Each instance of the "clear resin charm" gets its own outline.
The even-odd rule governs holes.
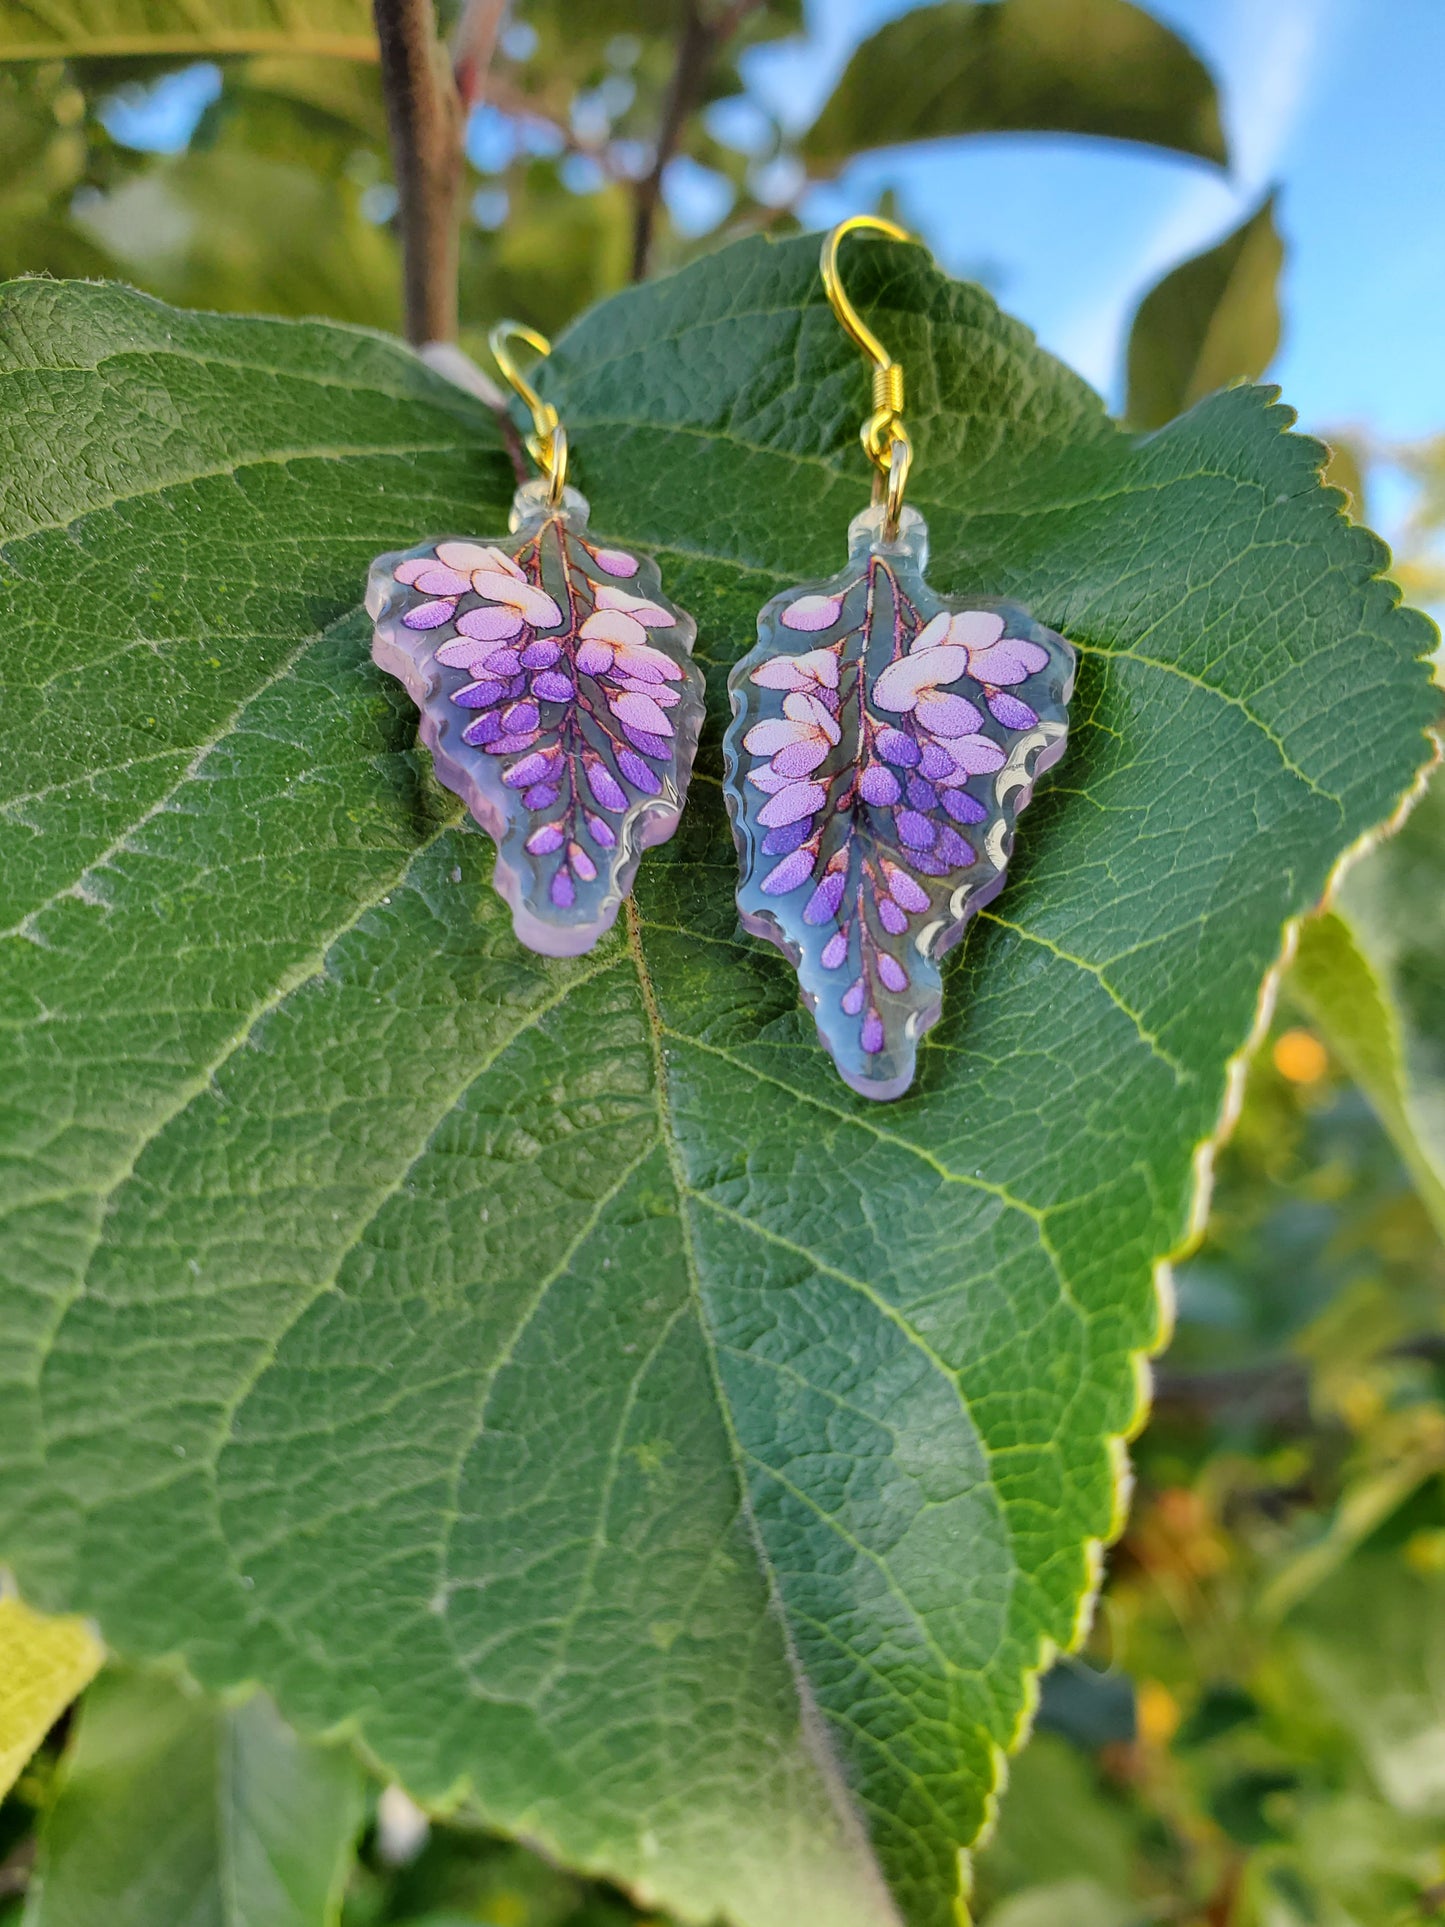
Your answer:
[[[1002,889],[1016,821],[1039,774],[1062,755],[1075,666],[1073,647],[1011,602],[943,599],[924,582],[928,533],[920,515],[904,507],[895,540],[883,540],[883,509],[875,506],[850,524],[848,567],[829,581],[790,589],[768,601],[759,615],[759,641],[729,675],[733,715],[725,741],[727,801],[742,866],[736,901],[745,927],[783,949],[798,971],[802,994],[843,1079],[865,1097],[896,1099],[914,1079],[918,1038],[941,1014],[940,959],[962,934],[968,918]]]
[[[645,849],[672,836],[683,807],[704,709],[703,677],[691,657],[696,624],[662,595],[655,563],[588,538],[586,501],[570,487],[554,507],[543,479],[518,489],[505,542],[453,537],[377,558],[370,571],[366,606],[375,623],[372,658],[403,684],[420,709],[420,738],[431,752],[438,778],[459,796],[498,846],[494,885],[511,907],[517,938],[542,955],[571,956],[590,950],[612,925]]]

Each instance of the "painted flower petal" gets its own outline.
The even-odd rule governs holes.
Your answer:
[[[449,622],[456,606],[452,601],[438,600],[423,603],[408,611],[402,618],[403,625],[414,630],[430,630]]]
[[[557,908],[571,908],[575,901],[575,886],[569,873],[565,868],[560,868],[554,873],[549,890],[550,899]]]
[[[519,661],[522,667],[533,670],[550,668],[558,659],[562,652],[560,642],[554,638],[538,638],[529,643],[520,653]]]
[[[931,848],[936,839],[936,830],[927,817],[910,809],[904,808],[897,811],[894,818],[901,841],[912,848],[926,850]]]
[[[613,650],[607,643],[586,639],[580,643],[575,656],[576,666],[580,672],[595,677],[612,669],[614,658]]]
[[[925,912],[930,906],[930,900],[927,894],[913,878],[895,865],[885,863],[884,868],[890,897],[906,910],[915,914]]]
[[[825,792],[822,786],[813,782],[802,781],[790,784],[773,795],[759,812],[757,821],[766,827],[789,823],[813,814],[821,808],[825,800]]]
[[[568,862],[572,870],[584,881],[594,881],[597,874],[596,866],[582,846],[574,841],[568,845]]]
[[[745,780],[766,794],[774,794],[783,789],[793,780],[778,773],[769,766],[752,769]]]
[[[626,779],[638,790],[647,795],[658,795],[662,787],[661,778],[642,757],[628,749],[618,750],[617,757],[618,767]]]
[[[860,1041],[863,1051],[871,1056],[882,1051],[885,1039],[884,1026],[881,1018],[876,1011],[870,1011],[863,1022],[860,1033]]]
[[[443,666],[462,669],[471,672],[481,663],[486,654],[486,646],[468,638],[452,638],[440,644],[434,652],[434,661]]]
[[[812,594],[800,597],[783,608],[780,619],[784,626],[796,631],[821,631],[834,625],[839,618],[843,599],[838,595],[829,596]]]
[[[952,682],[965,673],[969,664],[966,650],[945,644],[890,663],[881,673],[874,684],[872,694],[874,702],[883,709],[901,713],[913,709],[922,691]]]
[[[848,988],[841,1001],[843,1010],[850,1015],[857,1015],[862,1009],[866,995],[866,987],[861,977]]]
[[[505,693],[505,684],[493,678],[475,681],[456,690],[451,700],[460,707],[472,709],[489,708],[501,700]]]
[[[639,566],[638,560],[625,552],[613,549],[600,549],[595,552],[595,559],[600,567],[608,574],[620,578],[630,578],[636,574]]]
[[[846,960],[848,952],[848,936],[846,931],[838,931],[826,944],[820,956],[820,962],[823,968],[831,970],[837,968]]]
[[[394,572],[394,580],[405,586],[414,586],[419,576],[424,573],[434,565],[431,556],[407,558],[398,565]]]
[[[599,805],[606,809],[617,811],[625,809],[627,801],[625,793],[612,774],[598,758],[588,756],[584,763],[584,771],[588,786]]]
[[[940,611],[918,632],[910,645],[910,653],[926,651],[939,646],[950,638],[951,618],[947,611]]]
[[[982,723],[982,716],[975,706],[957,694],[928,692],[918,702],[915,713],[920,724],[936,736],[949,739],[975,733]]]
[[[673,736],[673,726],[662,708],[648,696],[632,691],[624,691],[609,697],[609,705],[613,713],[625,724],[659,737]]]
[[[1038,720],[1036,712],[1017,698],[1005,692],[995,692],[988,697],[988,706],[995,719],[1007,728],[1018,730],[1034,727]]]
[[[1047,650],[1024,638],[1007,637],[989,650],[970,653],[970,672],[979,680],[992,686],[1017,684],[1046,667],[1048,660]]]
[[[896,993],[905,990],[908,984],[908,976],[902,965],[897,959],[887,952],[880,952],[878,959],[878,973],[881,980],[888,989]]]
[[[461,740],[474,747],[485,747],[502,734],[501,718],[493,710],[485,713],[463,731]]]
[[[472,573],[472,586],[477,593],[491,601],[517,609],[535,628],[544,630],[556,627],[562,622],[561,610],[549,594],[525,580],[519,580],[503,571],[478,569]]]
[[[526,840],[525,848],[534,855],[548,854],[560,848],[565,840],[564,828],[559,821],[537,827]]]
[[[803,912],[803,918],[806,923],[817,926],[832,921],[840,904],[847,881],[847,871],[841,868],[825,876],[813,893]]]
[[[809,819],[803,818],[795,822],[769,830],[763,841],[762,848],[765,855],[783,855],[789,853],[807,840],[811,827]]]
[[[951,788],[943,791],[942,800],[945,810],[956,821],[972,824],[984,821],[988,814],[983,805],[962,788]]]
[[[534,695],[546,701],[559,702],[570,702],[575,694],[575,687],[569,678],[560,672],[552,670],[544,670],[534,676],[531,685]]]
[[[600,848],[609,849],[616,847],[617,841],[616,833],[605,820],[589,812],[584,811],[584,818],[588,832],[592,839]]]
[[[462,613],[457,620],[457,628],[460,633],[478,640],[499,642],[509,640],[517,636],[523,627],[522,617],[518,611],[510,607],[487,606],[470,608]]]
[[[426,595],[455,597],[466,593],[470,585],[469,577],[441,566],[433,566],[417,576],[414,587]]]
[[[533,811],[539,811],[547,809],[557,802],[560,795],[560,786],[555,783],[539,783],[528,788],[523,794],[523,803],[526,808]]]
[[[880,922],[889,933],[896,936],[904,934],[908,926],[908,918],[904,911],[892,897],[886,896],[878,900],[877,909]]]
[[[647,599],[633,596],[608,584],[598,584],[595,595],[595,605],[597,609],[618,610],[631,614],[636,621],[648,628],[675,627],[676,618],[670,611]]]
[[[775,895],[785,894],[811,879],[815,859],[812,851],[805,846],[785,857],[762,878],[760,888],[764,893]]]
[[[879,730],[876,740],[877,751],[888,763],[905,768],[916,766],[920,760],[920,748],[913,738],[904,732],[888,727]]]
[[[993,611],[967,611],[953,615],[950,621],[950,638],[953,643],[966,649],[971,653],[988,649],[1002,637],[1005,626],[1004,618]]]
[[[959,769],[970,775],[991,773],[1002,767],[1006,759],[1002,749],[983,735],[970,735],[950,740],[949,748]]]
[[[814,735],[785,745],[773,755],[772,766],[775,771],[790,778],[797,779],[808,775],[826,760],[829,746]]]
[[[494,546],[467,541],[443,542],[436,547],[437,560],[452,569],[468,575],[476,569],[491,570],[499,569],[518,579],[524,579],[522,570],[513,558]]]
[[[832,713],[817,697],[805,692],[791,692],[785,696],[783,704],[784,715],[816,732],[820,731],[829,744],[836,744],[840,738],[840,728]]]
[[[582,638],[617,645],[629,645],[635,648],[646,646],[646,630],[635,618],[621,611],[597,609],[584,620],[579,633]]]
[[[550,769],[552,760],[545,751],[537,751],[524,757],[504,774],[503,781],[508,788],[525,789],[535,782],[544,779]]]
[[[771,756],[785,747],[803,739],[805,732],[794,723],[784,718],[770,718],[755,724],[744,736],[744,748],[751,754],[759,756]]]
[[[886,765],[874,763],[865,768],[859,782],[859,790],[865,801],[877,807],[889,807],[898,801],[901,791],[898,779]]]
[[[840,674],[836,650],[824,648],[806,652],[797,656],[778,655],[761,664],[751,672],[750,679],[757,686],[789,690],[801,690],[817,684],[832,690],[837,688]]]
[[[682,666],[660,651],[646,644],[638,645],[623,643],[615,647],[616,669],[640,680],[655,683],[681,682],[685,673]]]

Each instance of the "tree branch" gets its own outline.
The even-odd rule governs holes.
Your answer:
[[[406,333],[414,345],[455,339],[458,319],[459,201],[462,163],[462,108],[446,53],[438,41],[432,0],[373,0],[380,51],[380,67],[399,202],[399,220],[403,252]]]
[[[634,210],[631,280],[642,281],[648,273],[664,172],[678,148],[683,129],[704,84],[717,45],[713,33],[704,22],[696,0],[687,0],[673,70],[665,99],[651,168],[637,185]]]

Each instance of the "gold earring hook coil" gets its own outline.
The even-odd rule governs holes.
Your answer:
[[[860,440],[870,460],[886,484],[886,534],[895,536],[913,449],[903,424],[904,398],[904,371],[857,312],[844,290],[838,265],[839,244],[847,235],[865,230],[908,244],[915,238],[897,224],[876,215],[854,215],[837,224],[824,239],[820,255],[820,271],[829,304],[847,335],[873,363],[872,411],[860,430]]]
[[[554,407],[544,401],[519,369],[507,343],[514,338],[524,342],[543,358],[551,354],[551,343],[543,334],[517,321],[503,320],[494,325],[487,336],[490,352],[503,377],[528,407],[533,421],[533,433],[526,439],[526,447],[549,482],[548,499],[553,507],[561,500],[567,470],[568,452],[567,436]]]

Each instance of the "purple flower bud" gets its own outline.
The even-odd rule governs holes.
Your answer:
[[[875,741],[879,754],[888,762],[897,766],[911,768],[918,764],[920,757],[919,746],[911,737],[893,727],[885,727],[878,732]]]
[[[588,754],[584,759],[584,767],[587,783],[595,799],[603,808],[618,811],[623,810],[627,803],[626,795],[610,771],[598,756]]]
[[[899,782],[890,769],[881,764],[873,763],[864,770],[859,783],[860,792],[865,801],[877,807],[888,807],[896,803],[901,793]]]
[[[558,671],[544,670],[533,676],[531,687],[533,696],[549,701],[569,702],[575,694],[574,685],[567,676]]]
[[[622,773],[634,788],[647,795],[658,795],[662,788],[661,780],[642,758],[629,750],[620,750],[617,756],[618,765]]]
[[[876,1054],[884,1048],[884,1027],[880,1017],[876,1011],[870,1011],[865,1019],[861,1029],[861,1046],[865,1053]]]
[[[863,979],[859,976],[845,993],[841,1001],[843,1011],[850,1016],[856,1016],[863,1007],[866,993]]]
[[[552,903],[559,908],[570,908],[575,902],[575,887],[571,877],[565,867],[557,870],[552,879],[549,892]]]
[[[487,753],[491,755],[512,754],[529,748],[536,741],[537,731],[524,734],[517,734],[510,732],[504,732],[484,745]]]
[[[463,731],[463,741],[472,746],[481,746],[489,743],[502,733],[501,717],[494,712],[490,712],[481,716]]]
[[[848,952],[848,933],[844,930],[839,930],[831,937],[821,953],[820,960],[822,967],[829,970],[839,967],[846,959]]]
[[[908,917],[890,895],[877,899],[876,907],[880,922],[889,933],[896,936],[904,934],[908,926]]]
[[[597,873],[596,867],[591,858],[579,843],[574,841],[568,844],[567,860],[570,867],[582,879],[589,882],[595,880]]]
[[[539,827],[526,839],[525,848],[534,855],[548,854],[560,848],[565,839],[561,823],[554,822]]]
[[[913,809],[925,812],[936,809],[938,801],[937,794],[932,785],[916,774],[908,779],[906,787],[909,802]]]
[[[987,699],[989,708],[996,720],[1008,729],[1023,729],[1032,727],[1038,720],[1035,711],[1012,695],[1001,691],[994,691]]]
[[[584,812],[584,818],[589,835],[599,847],[607,849],[615,847],[617,840],[616,836],[610,825],[603,819],[589,812]]]
[[[522,800],[526,808],[533,810],[541,810],[549,808],[556,802],[560,794],[558,785],[538,782],[524,791]]]
[[[784,858],[762,879],[760,887],[764,893],[775,895],[786,894],[811,878],[815,859],[813,852],[805,848],[800,848]]]
[[[762,844],[763,854],[784,855],[799,847],[807,838],[811,825],[811,818],[803,817],[796,821],[769,830]]]
[[[945,825],[939,832],[936,854],[945,864],[954,869],[969,867],[975,860],[975,853],[971,845],[951,827]]]
[[[947,813],[957,821],[967,823],[977,823],[986,819],[987,810],[963,788],[947,789],[943,794],[943,804]]]
[[[955,766],[953,760],[939,744],[930,739],[922,745],[921,768],[923,776],[934,782],[945,779],[954,773]]]
[[[888,894],[907,911],[919,913],[929,909],[930,900],[926,892],[907,873],[892,866],[887,866]]]
[[[949,874],[949,866],[940,860],[933,852],[920,850],[910,853],[910,862],[913,868],[923,874],[935,877],[943,877]]]
[[[880,952],[878,959],[878,972],[880,979],[887,988],[896,993],[905,990],[908,985],[908,976],[902,965],[895,957],[885,952]]]
[[[933,825],[926,817],[911,809],[899,809],[894,816],[900,838],[905,845],[915,849],[928,850],[934,845],[936,832]]]
[[[847,871],[841,868],[826,875],[813,894],[803,912],[805,922],[814,925],[826,923],[834,917],[842,898],[847,879]]]
[[[452,701],[458,706],[471,709],[489,708],[500,700],[504,694],[504,685],[497,680],[489,679],[471,683],[460,688],[453,694]]]
[[[539,727],[540,713],[535,702],[528,700],[514,703],[502,712],[502,720],[505,728],[511,733],[520,734],[534,731]]]
[[[556,639],[533,639],[520,653],[520,664],[528,670],[544,670],[550,668],[558,659],[561,654],[561,645]]]

